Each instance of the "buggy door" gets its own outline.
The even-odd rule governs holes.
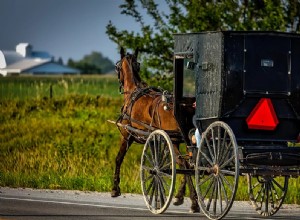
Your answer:
[[[183,134],[185,141],[188,142],[188,133],[190,129],[194,127],[192,121],[192,119],[195,113],[195,108],[194,110],[193,104],[195,101],[195,72],[186,66],[189,62],[193,62],[193,54],[188,54],[180,55],[176,54],[174,63],[175,71],[174,93],[175,97],[175,106],[174,113],[177,121]]]

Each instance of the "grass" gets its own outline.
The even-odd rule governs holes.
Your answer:
[[[74,94],[97,95],[103,94],[112,97],[117,97],[119,93],[117,88],[118,84],[116,77],[113,75],[97,75],[93,76],[37,76],[33,77],[29,76],[5,77],[0,78],[0,100],[9,100],[16,99],[20,100],[33,99],[38,99],[46,97],[50,97],[55,98],[68,95]]]
[[[120,143],[120,135],[118,129],[113,125],[106,122],[108,119],[117,120],[122,104],[122,96],[118,94],[118,83],[116,77],[50,77],[32,77],[0,78],[0,159],[0,186],[60,189],[69,189],[99,191],[111,191],[116,156],[118,152]],[[126,154],[121,170],[121,192],[136,193],[141,193],[139,174],[140,158],[143,146],[135,143]],[[288,195],[285,202],[300,204],[300,192],[297,190],[300,184],[298,179],[290,179]],[[240,182],[236,200],[248,200],[246,177],[240,177]],[[52,85],[52,97],[51,99],[49,85]],[[182,176],[178,175],[178,183]]]

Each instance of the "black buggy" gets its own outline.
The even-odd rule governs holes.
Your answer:
[[[300,131],[300,35],[290,33],[272,32],[245,32],[224,31],[220,32],[209,32],[175,35],[174,66],[175,75],[174,90],[174,96],[175,104],[174,113],[181,130],[180,136],[187,145],[191,146],[189,133],[194,127],[192,119],[195,114],[197,127],[203,133],[199,149],[195,147],[189,148],[192,154],[186,158],[194,168],[185,170],[177,169],[172,143],[173,137],[163,130],[155,130],[149,135],[144,147],[141,162],[141,181],[142,189],[147,206],[154,213],[162,213],[167,209],[171,201],[175,185],[176,173],[195,175],[195,182],[199,205],[203,213],[210,219],[221,219],[228,213],[234,200],[238,184],[239,176],[247,176],[249,197],[256,211],[263,216],[269,216],[275,214],[280,208],[286,196],[289,177],[299,177],[300,171],[300,148],[294,146]],[[193,107],[195,100],[197,105]]]

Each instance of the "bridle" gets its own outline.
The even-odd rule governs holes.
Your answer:
[[[130,54],[125,55],[120,61],[116,62],[115,66],[115,70],[118,75],[119,86],[119,90],[120,94],[124,94],[130,92],[128,91],[124,91],[124,73],[122,67],[122,66],[123,63],[126,59],[127,61],[131,67],[131,69],[133,76],[134,82],[137,86],[139,78],[138,80],[137,77],[138,76],[139,76],[140,67],[140,63],[138,62],[137,61],[135,56]],[[122,74],[123,81],[121,80],[121,76]]]

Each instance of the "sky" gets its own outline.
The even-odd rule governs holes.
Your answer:
[[[126,29],[135,31],[139,31],[139,26],[131,17],[121,14],[120,4],[122,4],[122,0],[0,0],[0,50],[15,50],[17,43],[30,43],[33,47],[33,51],[45,51],[53,55],[57,60],[60,56],[65,63],[71,58],[77,61],[94,51],[99,52],[110,59],[115,63],[119,60],[119,56],[118,45],[111,41],[106,34],[106,26],[110,20],[115,24],[118,29],[122,30]]]

